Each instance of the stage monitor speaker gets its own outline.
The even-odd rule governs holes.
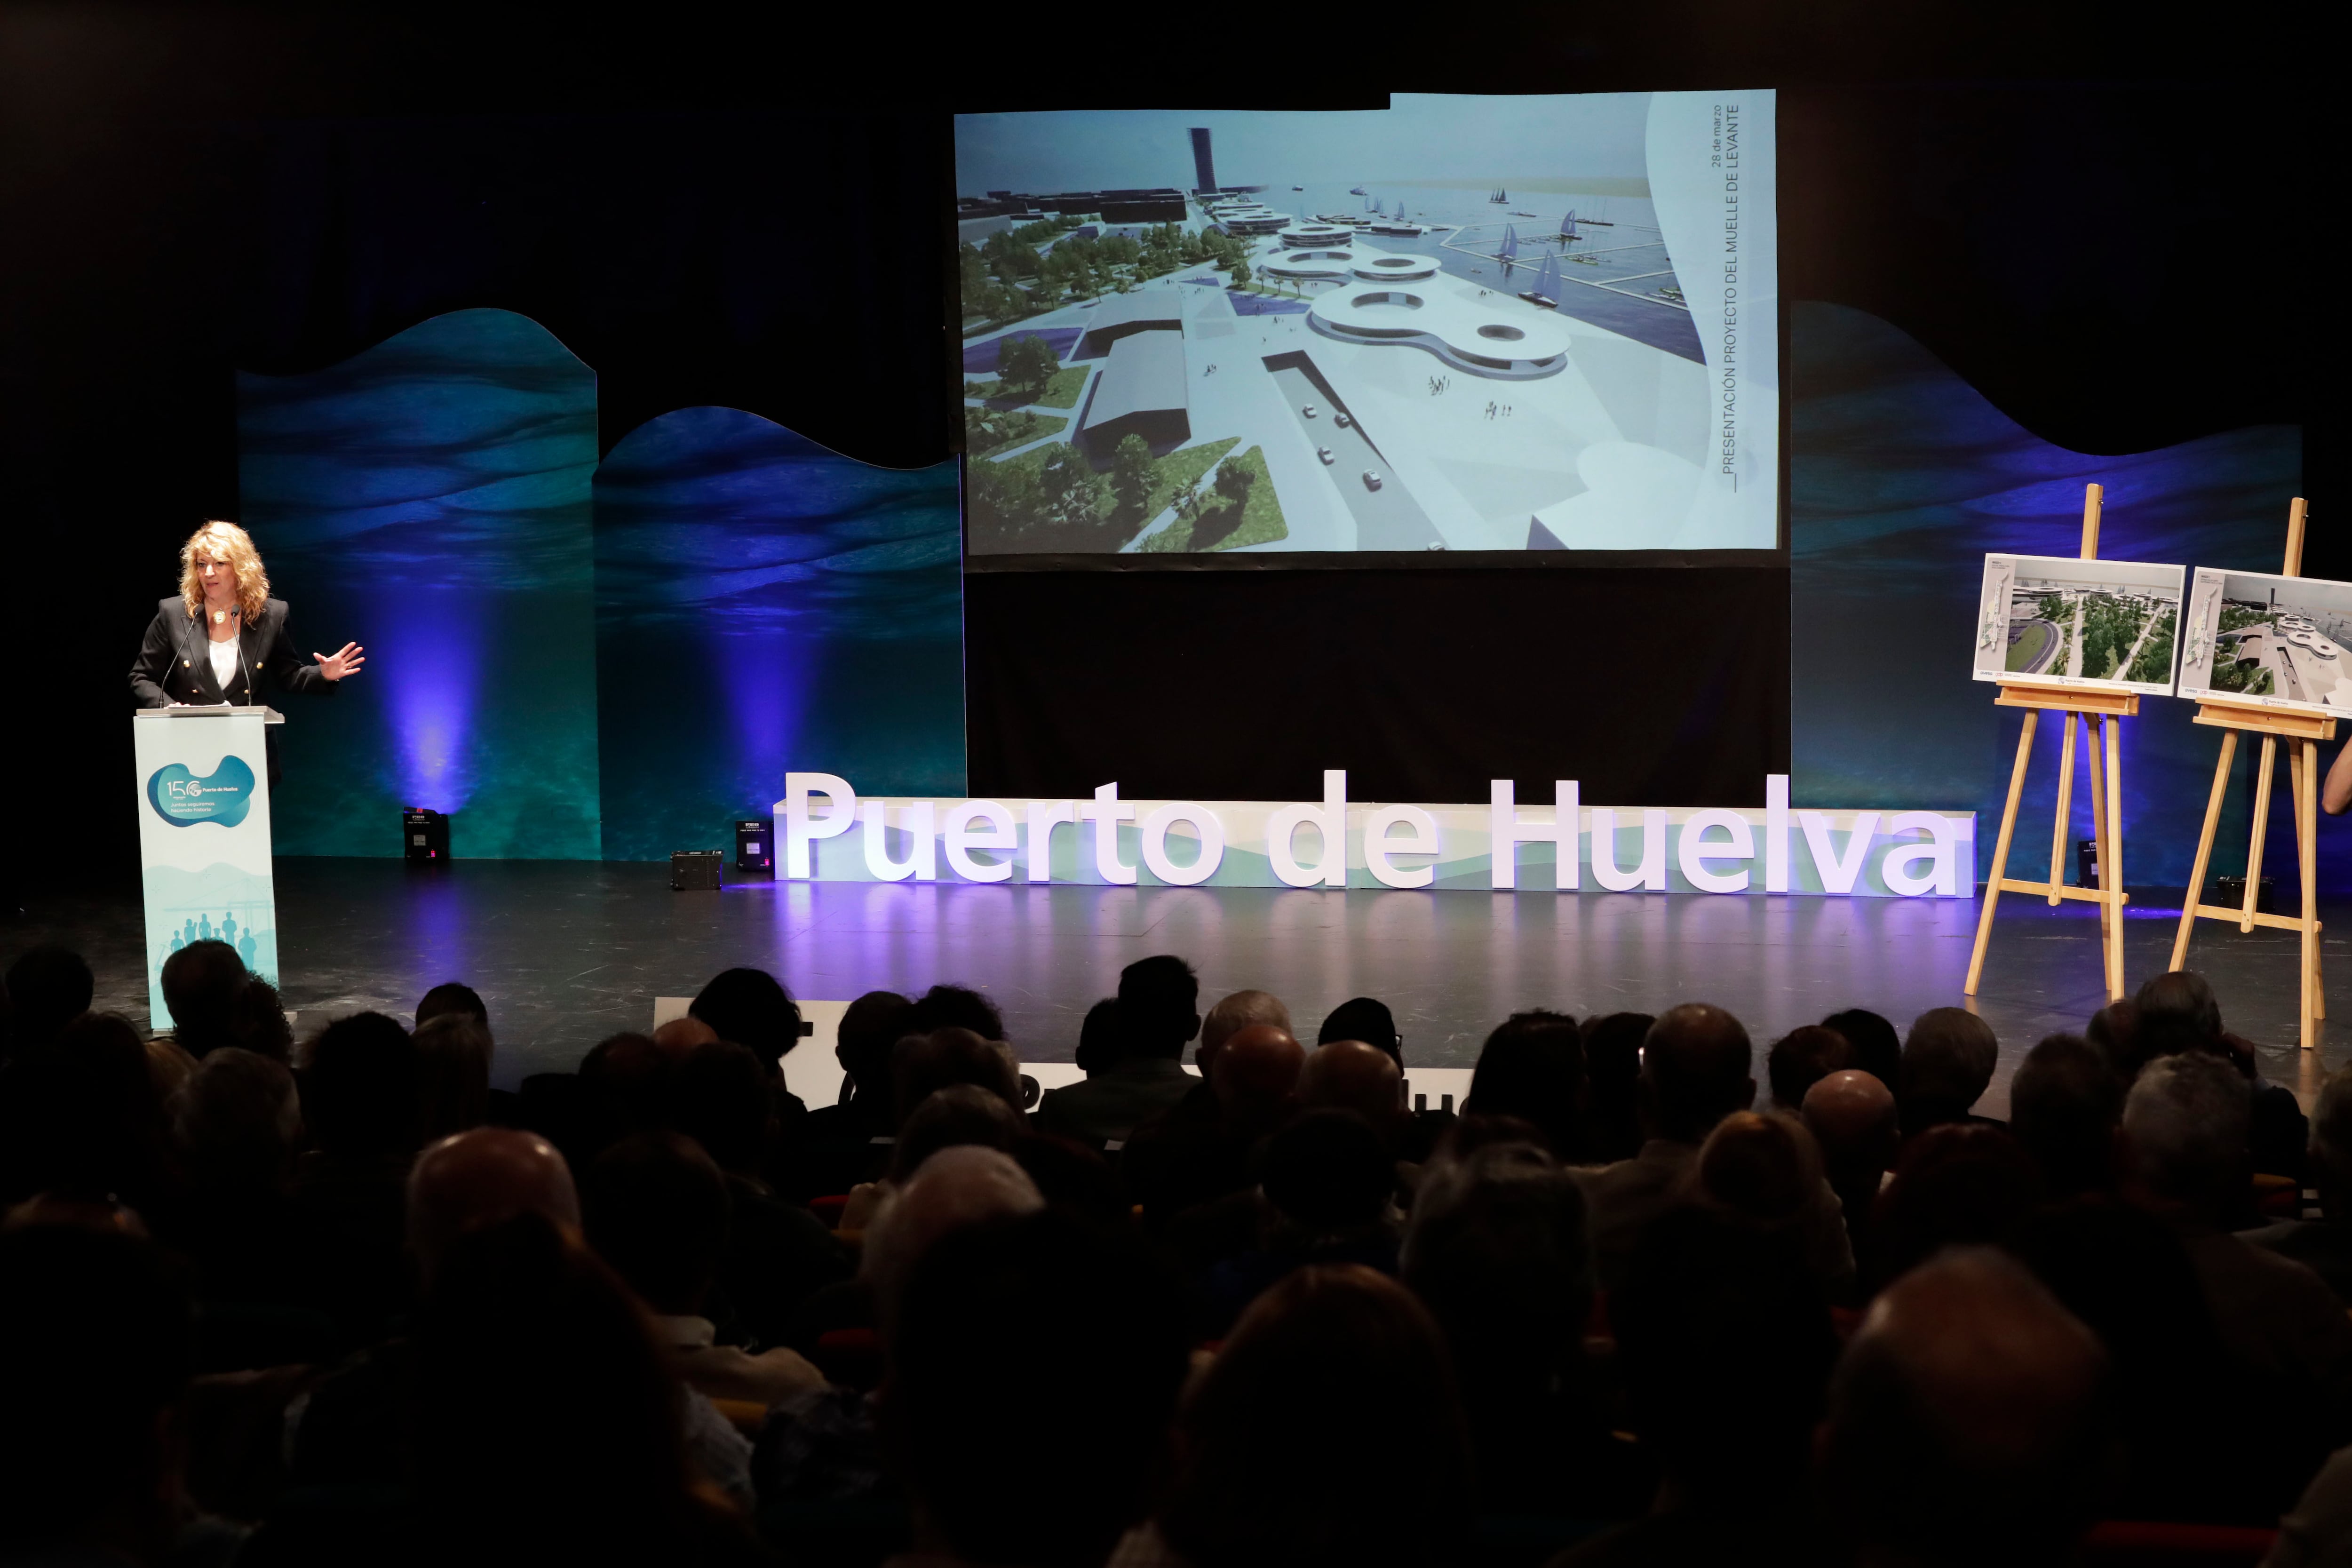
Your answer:
[[[405,860],[413,864],[436,864],[446,862],[450,857],[450,818],[446,813],[411,806],[403,809],[403,838]]]
[[[773,879],[773,818],[737,819],[734,825],[736,852],[734,869],[740,878]]]
[[[671,888],[677,891],[698,890],[718,890],[722,887],[721,878],[722,854],[718,850],[674,852],[671,858]]]
[[[2241,875],[2219,877],[2213,879],[2211,898],[2207,902],[2222,908],[2242,909],[2245,896],[2245,877]],[[2257,913],[2274,914],[2273,880],[2269,875],[2260,878],[2256,897]]]

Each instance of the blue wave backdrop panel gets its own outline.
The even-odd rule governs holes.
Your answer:
[[[2252,426],[2144,453],[2108,457],[2078,454],[2040,439],[2006,416],[1915,340],[1883,320],[1846,307],[1800,301],[1790,309],[1792,798],[1796,805],[1977,809],[1979,877],[1990,862],[2022,714],[1994,706],[1997,686],[1970,679],[1970,647],[1986,552],[2077,555],[2084,484],[2105,486],[2099,550],[2102,557],[2276,572],[2283,555],[2287,507],[2300,482],[2301,432],[2290,426]],[[2185,887],[2218,753],[2219,733],[2191,724],[2194,704],[2170,697],[2142,697],[2141,717],[2123,722],[2126,883],[2160,889]],[[2011,875],[2038,880],[2047,875],[2058,755],[2053,716],[2042,716],[2010,861]],[[2242,870],[2249,817],[2238,788],[2216,847],[2215,874]],[[2093,837],[2084,759],[2078,752],[2070,843]]]
[[[731,847],[731,821],[768,814],[789,770],[840,773],[864,795],[959,795],[965,790],[961,573],[958,481],[952,462],[916,470],[881,469],[835,452],[768,420],[737,409],[700,406],[669,413],[633,431],[612,449],[595,478],[598,668],[606,854],[615,859],[662,859],[677,849]]]
[[[289,703],[275,832],[280,855],[399,855],[398,808],[412,805],[453,813],[452,853],[464,858],[600,858],[591,478],[598,457],[595,374],[535,321],[488,308],[436,316],[332,367],[302,375],[239,375],[240,473],[245,517],[309,652],[361,641],[368,664],[333,700]]]

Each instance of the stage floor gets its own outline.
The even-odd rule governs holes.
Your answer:
[[[1788,1028],[1857,1005],[1906,1023],[1929,1006],[1958,1005],[1979,905],[1954,900],[872,884],[749,884],[705,894],[671,893],[665,864],[462,861],[416,873],[399,861],[281,859],[277,889],[285,995],[300,1034],[335,1014],[372,1007],[405,1016],[430,984],[459,978],[487,997],[499,1046],[494,1079],[509,1088],[531,1072],[569,1068],[604,1035],[647,1026],[656,996],[692,994],[717,970],[740,963],[771,969],[799,996],[842,1001],[875,987],[913,992],[939,980],[974,984],[997,1002],[1025,1059],[1068,1061],[1084,1013],[1134,958],[1171,951],[1195,963],[1206,999],[1251,985],[1282,994],[1307,1040],[1323,1013],[1353,994],[1378,995],[1397,1014],[1409,1067],[1469,1068],[1488,1028],[1516,1007],[1653,1012],[1679,1000],[1711,1000],[1741,1016],[1760,1047]],[[2079,1027],[2102,1001],[2094,910],[2005,897],[1978,1007],[2004,1047],[1988,1113],[2002,1115],[2012,1066],[2044,1033]],[[2230,1027],[2264,1046],[2264,1072],[2309,1100],[2325,1071],[2352,1056],[2352,1026],[2323,1035],[2319,1052],[2295,1050],[2295,938],[2205,924],[2189,961],[2212,977]],[[144,1020],[138,898],[128,888],[36,896],[9,921],[5,957],[44,940],[83,952],[98,974],[99,1005]],[[2126,922],[2126,968],[2134,985],[2166,964],[2179,914],[2157,889]],[[2341,914],[2328,910],[2326,970],[2352,983]],[[2339,1007],[2352,1019],[2352,989],[2338,989]]]

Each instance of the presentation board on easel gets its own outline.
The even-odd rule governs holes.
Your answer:
[[[2167,694],[2172,689],[2186,568],[2177,565],[2100,560],[2097,551],[2104,489],[2094,483],[2085,487],[2080,554],[2074,558],[1994,553],[1986,558],[1972,674],[2001,687],[1995,703],[2025,710],[1964,991],[1974,997],[1983,976],[1998,901],[2004,891],[2042,896],[2053,908],[2069,900],[2096,903],[2100,910],[2102,960],[2107,994],[2116,1000],[2124,994],[2121,774],[2120,719],[2137,716],[2142,694]],[[2007,867],[2039,717],[2055,713],[2062,735],[2049,873],[2041,882],[2007,877]],[[2087,754],[2098,886],[2084,888],[2063,880],[2078,730]]]
[[[2199,919],[2228,921],[2248,933],[2260,927],[2295,931],[2301,937],[2299,1045],[2310,1050],[2326,1013],[2316,907],[2316,833],[2320,781],[2317,743],[2335,739],[2336,715],[2352,708],[2352,584],[2300,578],[2306,505],[2299,497],[2291,502],[2283,573],[2274,575],[2200,568],[2190,588],[2179,692],[2200,702],[2193,722],[2223,731],[2219,757],[2170,962],[2171,969],[2183,968]],[[2236,910],[2200,901],[2241,732],[2263,737],[2251,807],[2252,826],[2242,903]],[[2299,910],[2291,918],[2259,910],[2261,877],[2278,743],[2287,740],[2301,897]]]

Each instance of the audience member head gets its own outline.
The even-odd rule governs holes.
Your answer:
[[[294,1055],[293,1031],[278,988],[258,975],[249,976],[238,989],[231,1017],[232,1033],[239,1047],[290,1064]]]
[[[690,1005],[688,1015],[709,1024],[719,1038],[747,1047],[770,1074],[777,1073],[782,1058],[796,1047],[802,1037],[802,1015],[784,985],[765,971],[746,967],[727,969],[709,982]]]
[[[415,1152],[421,1140],[420,1069],[414,1041],[396,1021],[380,1013],[362,1012],[332,1022],[308,1044],[302,1105],[306,1125],[321,1153],[341,1158],[405,1156]]]
[[[154,1245],[118,1230],[60,1224],[16,1226],[0,1234],[0,1555],[12,1562],[164,1562],[180,1524],[179,1406],[192,1371],[192,1312],[187,1294]]]
[[[1204,1079],[1210,1077],[1215,1053],[1241,1029],[1255,1025],[1269,1025],[1288,1035],[1294,1032],[1289,1010],[1279,998],[1265,991],[1251,989],[1231,993],[1214,1005],[1202,1019],[1194,1062]]]
[[[470,1018],[487,1032],[490,1026],[486,1003],[470,985],[452,981],[435,985],[417,1003],[415,1014],[415,1026],[419,1029],[435,1018],[446,1015],[456,1015]]]
[[[2151,977],[2140,986],[2134,999],[2137,1015],[2137,1044],[2142,1061],[2186,1050],[2218,1049],[2222,1033],[2221,1013],[2210,985],[2203,974],[2191,971],[2172,971]]]
[[[83,1012],[47,1045],[10,1062],[0,1103],[0,1196],[11,1200],[44,1191],[59,1199],[107,1204],[118,1199],[136,1207],[156,1194],[165,1131],[163,1108],[145,1046],[129,1021],[110,1013]]]
[[[871,1288],[886,1337],[892,1326],[901,1288],[924,1254],[941,1237],[959,1227],[1033,1213],[1044,1207],[1044,1200],[1032,1180],[1008,1154],[997,1150],[967,1145],[941,1149],[889,1197],[868,1226],[862,1244],[859,1270]]]
[[[1471,1519],[1470,1465],[1460,1402],[1441,1333],[1425,1310],[1395,1281],[1358,1266],[1311,1266],[1290,1272],[1255,1301],[1190,1396],[1179,1418],[1181,1466],[1160,1520],[1171,1546],[1190,1562],[1244,1568],[1402,1568],[1453,1561]]]
[[[1118,1005],[1115,996],[1099,999],[1090,1007],[1081,1025],[1078,1042],[1074,1056],[1074,1063],[1089,1077],[1104,1072],[1122,1059],[1124,1053],[1118,1015]]]
[[[1343,1110],[1362,1118],[1384,1137],[1389,1137],[1403,1111],[1402,1075],[1395,1058],[1374,1045],[1348,1038],[1322,1045],[1307,1057],[1297,1080],[1299,1103],[1307,1110]]]
[[[1344,1110],[1311,1110],[1272,1134],[1260,1163],[1260,1187],[1267,1203],[1300,1237],[1316,1238],[1362,1230],[1379,1224],[1388,1213],[1395,1188],[1395,1168],[1383,1140],[1360,1117]]]
[[[905,1024],[907,1033],[926,1033],[950,1027],[967,1030],[985,1040],[1002,1042],[1007,1038],[1001,1015],[995,1005],[978,991],[961,985],[942,984],[933,985],[912,1004],[912,1015]]]
[[[1952,1245],[2003,1244],[2043,1199],[2041,1170],[2011,1133],[1996,1125],[1970,1122],[1941,1124],[1906,1141],[1892,1182],[1881,1195],[1874,1219],[1880,1247],[1872,1270],[1872,1284],[1884,1284]]]
[[[1843,1200],[1853,1205],[1859,1197],[1859,1214],[1866,1214],[1885,1172],[1894,1164],[1901,1142],[1896,1104],[1892,1089],[1872,1074],[1853,1068],[1830,1074],[1807,1091],[1801,1115],[1822,1152],[1827,1177]]]
[[[1463,1114],[1517,1117],[1538,1128],[1552,1153],[1563,1160],[1577,1160],[1582,1153],[1582,1114],[1586,1094],[1586,1070],[1582,1038],[1573,1017],[1542,1009],[1516,1013],[1490,1033],[1477,1059]]]
[[[2195,1222],[2216,1223],[2237,1203],[2251,1174],[2247,1143],[2252,1098],[2247,1084],[2227,1060],[2201,1050],[2190,1049],[2157,1056],[2143,1068],[2125,1100],[2121,1122],[2128,1142],[2130,1173],[2142,1191],[2162,1209],[2179,1212]]]
[[[682,1058],[698,1047],[718,1041],[720,1037],[717,1030],[703,1019],[689,1015],[666,1021],[655,1028],[651,1039],[657,1048],[673,1059]]]
[[[453,1241],[469,1233],[529,1213],[575,1232],[580,1225],[579,1200],[568,1165],[553,1146],[533,1134],[512,1129],[477,1128],[442,1140],[418,1155],[408,1179],[407,1225],[410,1244],[423,1279],[429,1287]]]
[[[1827,1507],[1866,1564],[2053,1563],[2067,1560],[2094,1513],[2105,1445],[2101,1402],[2106,1359],[2095,1338],[2020,1266],[1990,1249],[1967,1249],[1923,1264],[1878,1297],[1837,1367],[1820,1442],[1819,1473]]]
[[[28,951],[15,961],[7,970],[5,984],[12,1011],[10,1051],[18,1054],[54,1040],[67,1024],[90,1007],[94,993],[93,973],[80,955],[60,946],[44,945]]]
[[[1811,1431],[1837,1344],[1822,1293],[1795,1237],[1760,1229],[1707,1207],[1686,1206],[1664,1214],[1644,1228],[1610,1308],[1627,1396],[1644,1446],[1654,1455],[1670,1496],[1686,1508],[1758,1507],[1780,1510],[1803,1481]]]
[[[225,1047],[209,1054],[176,1092],[171,1103],[173,1141],[184,1172],[199,1193],[268,1193],[282,1189],[290,1179],[293,1158],[302,1130],[300,1107],[292,1073],[281,1061],[243,1049]]]
[[[669,1115],[669,1099],[675,1068],[673,1057],[643,1034],[623,1033],[605,1037],[588,1052],[577,1071],[588,1115],[590,1144],[587,1155],[626,1134],[662,1125]]]
[[[875,1097],[877,1104],[887,1111],[893,1106],[890,1075],[891,1048],[909,1031],[914,1005],[898,993],[874,990],[861,995],[845,1010],[836,1030],[835,1056],[857,1098]]]
[[[1026,1130],[1024,1117],[996,1092],[972,1084],[951,1084],[934,1091],[917,1106],[899,1129],[892,1152],[889,1173],[894,1181],[903,1182],[913,1175],[932,1155],[946,1148],[971,1145],[1010,1152]]]
[[[1793,1114],[1801,1110],[1806,1092],[1825,1076],[1854,1066],[1853,1049],[1843,1035],[1824,1026],[1802,1026],[1791,1031],[1771,1045],[1767,1053],[1768,1078],[1775,1108]]]
[[[900,1039],[893,1050],[891,1073],[896,1093],[898,1121],[902,1124],[917,1106],[939,1089],[952,1084],[975,1084],[996,1094],[1017,1111],[1024,1108],[1018,1067],[1008,1045],[965,1027],[944,1026]]]
[[[1643,1044],[1655,1018],[1648,1014],[1622,1013],[1588,1017],[1580,1026],[1588,1082],[1584,1157],[1602,1163],[1637,1153],[1643,1142],[1640,1082]]]
[[[1121,971],[1118,994],[1118,1024],[1127,1055],[1180,1060],[1184,1047],[1198,1032],[1201,1021],[1197,1011],[1198,980],[1191,966],[1181,958],[1162,953],[1139,960]]]
[[[2173,1229],[2148,1213],[2126,1204],[2093,1197],[2046,1206],[2027,1219],[2010,1238],[2006,1249],[2023,1261],[2057,1300],[2099,1338],[2111,1358],[2127,1400],[2147,1407],[2168,1405],[2178,1412],[2188,1405],[2187,1372],[2219,1370],[2224,1354],[2210,1306],[2187,1250]]]
[[[1354,1040],[1371,1045],[1391,1058],[1402,1071],[1402,1037],[1386,1005],[1367,995],[1345,1000],[1326,1017],[1318,1030],[1317,1043],[1318,1047],[1343,1040]]]
[[[1540,1398],[1554,1391],[1580,1357],[1594,1295],[1584,1198],[1574,1178],[1537,1144],[1497,1142],[1430,1166],[1416,1194],[1401,1256],[1402,1277],[1438,1321],[1449,1345],[1475,1426],[1482,1407],[1518,1395]]]
[[[1751,1045],[1743,1026],[1727,1011],[1706,1004],[1684,1004],[1658,1016],[1649,1029],[1643,1046],[1640,1081],[1643,1121],[1650,1136],[1681,1142],[1698,1143],[1721,1118],[1752,1105],[1756,1086],[1750,1072]]]
[[[2054,1198],[2112,1187],[2115,1133],[2120,1121],[2125,1086],[2095,1048],[2081,1037],[2056,1033],[2038,1043],[2018,1068],[2011,1083],[2010,1124],[2013,1133],[2041,1167],[2049,1194]]]
[[[594,1251],[654,1312],[668,1316],[699,1315],[726,1246],[730,1222],[730,1193],[720,1170],[694,1140],[675,1132],[658,1131],[631,1135],[600,1154],[588,1170],[578,1194],[587,1239]]]
[[[1903,1048],[1897,1093],[1906,1138],[1938,1124],[1963,1120],[1990,1086],[1999,1055],[1998,1041],[1989,1025],[1975,1015],[1957,1006],[1930,1009],[1915,1020]]]
[[[1853,1055],[1849,1066],[1877,1078],[1892,1091],[1899,1089],[1902,1048],[1900,1037],[1893,1023],[1880,1014],[1865,1009],[1852,1007],[1823,1018],[1822,1025],[1845,1037]]]
[[[2093,1016],[2085,1027],[2086,1039],[2100,1055],[2113,1073],[2127,1086],[2147,1058],[2140,1040],[2138,1007],[2127,999],[2110,1003]]]
[[[174,1037],[182,1047],[199,1059],[214,1048],[236,1043],[234,1028],[237,994],[249,973],[233,946],[223,941],[208,939],[191,942],[167,957],[162,966],[161,987],[174,1026]]]
[[[2321,1213],[2333,1218],[2352,1222],[2352,1067],[2340,1068],[2324,1081],[2311,1115],[2308,1151],[2311,1177],[2321,1196]]]
[[[1188,1342],[1179,1291],[1126,1235],[1095,1228],[1066,1214],[1045,1212],[977,1225],[941,1237],[908,1272],[888,1345],[889,1371],[879,1414],[888,1452],[917,1508],[919,1544],[957,1562],[1034,1564],[1038,1568],[1095,1568],[1148,1510],[1165,1459],[1168,1427],[1187,1367]],[[1055,1478],[1051,1504],[1038,1507],[1029,1495],[1038,1474]]]
[[[1210,1064],[1211,1088],[1218,1102],[1221,1119],[1228,1126],[1247,1134],[1266,1131],[1287,1115],[1297,1101],[1298,1083],[1307,1058],[1305,1050],[1286,1028],[1267,1023],[1244,1026],[1223,1041]]]
[[[425,1559],[488,1564],[524,1562],[706,1562],[731,1520],[699,1499],[682,1445],[677,1386],[664,1363],[643,1311],[614,1275],[544,1214],[523,1211],[456,1239],[427,1296],[414,1340],[413,1419],[433,1440],[415,1445],[410,1477]]]
[[[1824,1178],[1821,1152],[1801,1121],[1785,1113],[1734,1112],[1717,1124],[1702,1145],[1693,1173],[1699,1200],[1744,1222],[1768,1229],[1793,1229],[1808,1222]]]
[[[736,1175],[754,1175],[762,1165],[773,1131],[774,1107],[766,1069],[750,1047],[731,1041],[716,1040],[697,1047],[677,1062],[669,1084],[670,1127],[696,1141],[720,1169]]]
[[[427,1142],[481,1124],[487,1111],[492,1045],[488,1030],[469,1014],[450,1009],[420,1024],[412,1037],[416,1054],[423,1136]]]

